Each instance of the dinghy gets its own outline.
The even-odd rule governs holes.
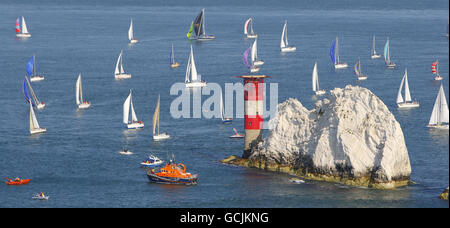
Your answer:
[[[402,79],[399,89],[397,99],[397,104],[399,108],[412,108],[419,107],[419,102],[415,101],[413,102],[411,99],[407,75],[407,69],[405,69],[405,73]],[[401,92],[402,92],[403,85],[405,85],[405,98],[404,100]]]
[[[49,196],[45,196],[42,192],[39,194],[35,194],[32,198],[32,199],[41,200],[48,200],[49,198]]]
[[[432,128],[448,130],[449,128],[449,111],[446,99],[445,94],[442,83],[441,83],[439,91],[437,96],[435,102],[429,122],[428,127]]]
[[[336,69],[348,68],[348,64],[344,62],[342,64],[340,61],[339,52],[339,48],[338,37],[336,37],[336,38],[333,42],[332,46],[330,50],[330,56],[335,68]]]
[[[81,77],[81,73],[80,73],[77,80],[76,85],[76,104],[77,104],[79,109],[85,109],[90,107],[91,105],[92,104],[88,101],[86,101],[83,99],[82,84]]]
[[[174,51],[173,44],[172,45],[170,57],[170,64],[171,68],[175,68],[179,67],[180,64],[179,63],[175,61],[174,55]]]
[[[215,39],[215,36],[211,35],[207,35],[206,30],[205,22],[205,18],[204,7],[192,23],[188,33],[187,34],[188,39],[191,40],[206,41]]]
[[[434,61],[436,62],[433,62],[431,68],[433,76],[434,75],[436,75],[434,79],[434,80],[438,80],[438,81],[443,79],[443,77],[439,74],[438,67],[438,61]]]
[[[138,43],[138,38],[137,40],[134,36],[133,25],[133,21],[131,20],[130,26],[128,32],[128,36],[130,43],[131,44]]]
[[[193,53],[192,44],[189,58],[186,71],[185,80],[185,84],[187,88],[194,87],[202,87],[206,86],[206,82],[202,80],[201,79],[201,75],[198,74],[196,68]]]
[[[170,138],[170,135],[164,132],[162,133],[159,132],[159,124],[160,106],[160,94],[158,97],[157,107],[156,105],[155,111],[153,117],[153,140],[157,141],[158,140],[162,140]]]
[[[376,53],[375,44],[375,36],[373,36],[373,43],[371,51],[371,59],[376,59],[381,57],[381,55]]]
[[[22,17],[22,21],[21,25],[18,17],[15,24],[16,32],[16,37],[25,38],[31,37],[31,34],[28,32],[25,20],[23,16]]]
[[[264,61],[262,60],[258,60],[257,42],[257,40],[256,38],[252,46],[251,56],[253,65],[256,66],[260,66],[264,64]]]
[[[131,74],[126,74],[123,68],[123,62],[122,58],[123,54],[123,51],[121,51],[116,64],[115,71],[114,76],[115,74],[115,79],[127,79],[131,78]]]
[[[288,45],[287,30],[287,20],[286,20],[283,27],[281,38],[280,44],[281,52],[294,52],[296,51],[296,47],[294,46],[290,46]]]
[[[31,101],[30,103],[30,114],[29,118],[30,123],[29,128],[31,136],[32,135],[34,134],[46,132],[46,128],[41,128],[37,120],[33,107]]]
[[[144,126],[144,122],[139,120],[138,119],[135,112],[132,99],[132,92],[130,88],[130,93],[123,105],[123,123],[126,124],[128,129],[132,129],[143,128]],[[131,110],[131,121],[129,118],[130,108]]]
[[[390,54],[390,45],[389,38],[388,36],[387,41],[384,48],[384,57],[386,65],[389,68],[393,68],[397,65],[395,63],[391,61]]]
[[[253,20],[252,18],[248,18],[245,23],[244,26],[244,33],[247,37],[247,38],[251,39],[252,38],[257,38],[258,36],[258,35],[254,33],[253,28]]]
[[[34,54],[33,57],[31,57],[26,66],[27,73],[30,78],[31,83],[32,82],[44,80],[44,76],[38,75],[36,72],[36,59]]]
[[[251,73],[257,72],[261,69],[257,66],[253,65],[253,61],[251,66],[248,61],[248,59],[249,53],[251,52],[251,48],[249,48],[244,52],[243,56],[243,60],[245,65],[249,68]]]
[[[317,67],[317,63],[316,61],[313,69],[312,78],[312,89],[315,93],[317,95],[322,95],[326,93],[326,91],[324,90],[320,90],[319,87],[318,72]]]
[[[221,92],[220,97],[220,105],[221,117],[222,123],[232,123],[232,118],[227,118],[223,117],[225,116],[224,106],[222,94]]]
[[[24,95],[26,100],[38,109],[42,109],[45,107],[45,103],[40,101],[39,100],[36,95],[34,91],[28,78],[25,76],[23,87],[23,89]],[[28,93],[27,87],[29,88],[31,94],[31,98]]]
[[[162,165],[163,161],[164,160],[162,160],[157,157],[153,155],[149,155],[148,159],[145,161],[140,163],[142,167],[150,168],[155,167]]]
[[[239,134],[235,128],[233,128],[233,131],[236,133],[233,135],[228,137],[233,138],[242,138],[246,136],[243,134]]]
[[[354,71],[359,81],[360,80],[366,80],[367,78],[367,76],[362,74],[361,71],[360,64],[360,60],[359,58],[357,63],[356,63],[354,67]]]

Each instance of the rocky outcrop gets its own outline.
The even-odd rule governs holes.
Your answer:
[[[441,193],[439,198],[444,200],[448,200],[449,191],[449,187],[448,187],[444,190],[445,191]]]
[[[336,182],[345,184],[387,189],[409,184],[411,169],[410,162],[401,127],[393,115],[379,98],[366,88],[348,85],[344,89],[338,88],[330,91],[329,99],[320,100],[315,104],[315,108],[311,110],[306,109],[298,100],[292,98],[278,105],[278,111],[277,116],[269,122],[271,128],[267,136],[251,153],[248,159],[243,159],[235,156],[221,161],[227,163],[284,172],[310,179]]]

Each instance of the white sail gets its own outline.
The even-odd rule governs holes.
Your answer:
[[[405,76],[404,74],[405,80],[405,102],[410,102],[412,100],[411,97],[410,93],[408,80],[407,75],[407,69],[405,69]]]
[[[130,107],[131,106],[132,121],[135,122],[139,121],[138,120],[138,119],[134,110],[134,107],[133,102],[131,97]]]
[[[252,19],[250,18],[248,19],[247,19],[244,25],[244,34],[247,35],[248,33],[249,24]]]
[[[447,103],[444,91],[442,84],[441,84],[438,95],[436,99],[430,119],[429,124],[432,125],[444,123],[448,123],[449,121],[449,112]]]
[[[251,53],[251,59],[252,63],[256,61],[257,57],[257,41],[255,40],[252,46]]]
[[[160,104],[160,94],[158,97],[157,107],[156,105],[155,111],[153,117],[153,134],[154,136],[156,132],[159,136],[159,120]],[[157,131],[155,130],[158,129]]]
[[[372,55],[376,55],[375,42],[375,36],[373,36],[373,42],[372,51]]]
[[[28,33],[28,32],[25,20],[23,16],[22,17],[22,33],[26,33],[24,34]]]
[[[131,19],[131,21],[128,33],[128,37],[130,41],[133,40],[134,36],[133,35],[133,22]]]
[[[40,127],[35,114],[34,111],[34,110],[31,103],[30,104],[30,130],[39,129]]]
[[[186,74],[186,82],[194,82],[198,80],[198,76],[195,64],[195,60],[194,59],[192,45],[191,46],[191,50],[189,60],[188,68]]]
[[[115,73],[116,75],[120,73],[119,68],[119,64],[121,64],[122,54],[122,50],[117,60],[116,66],[115,69]],[[121,65],[122,71],[123,69]]]
[[[403,97],[401,93],[402,92],[403,84],[404,83],[406,74],[405,74],[402,79],[398,92],[397,101],[397,103],[402,103],[404,102]]]
[[[129,115],[129,111],[131,98],[131,91],[130,89],[130,93],[129,95],[125,101],[123,105],[123,123],[128,124]]]
[[[81,95],[80,97],[81,83],[81,74],[79,74],[76,84],[76,104],[78,105],[82,103],[82,99],[80,99]]]
[[[318,72],[317,67],[317,62],[316,62],[313,69],[312,78],[312,88],[314,92],[319,90]]]
[[[223,122],[224,120],[224,109],[223,105],[224,107],[222,94],[221,92],[220,97],[220,104],[221,118]]]
[[[340,63],[339,50],[338,36],[337,38],[336,36],[336,42],[335,55],[337,63]]]
[[[287,22],[285,22],[285,25],[284,23],[281,39],[280,44],[280,48],[284,48],[287,47],[288,43],[287,45],[287,38],[285,38],[287,35]]]

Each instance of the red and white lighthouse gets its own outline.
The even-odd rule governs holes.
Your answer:
[[[251,154],[252,148],[259,142],[263,140],[263,134],[262,130],[263,126],[263,112],[264,108],[263,104],[264,98],[264,78],[268,78],[270,76],[260,75],[247,75],[243,76],[238,76],[244,80],[244,99],[245,105],[244,109],[245,119],[245,138],[243,158],[248,158]]]

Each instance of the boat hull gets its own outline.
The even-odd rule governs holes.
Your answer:
[[[238,134],[240,135],[233,135],[229,137],[231,138],[243,138],[246,136],[244,135]]]
[[[349,67],[348,66],[348,64],[346,63],[339,63],[334,65],[335,69],[341,69]]]
[[[324,90],[317,90],[319,91],[315,91],[315,95],[323,95],[327,92]]]
[[[31,37],[31,34],[29,33],[20,33],[16,34],[16,37],[22,38],[26,38]]]
[[[389,63],[388,65],[387,63],[387,68],[391,68],[389,69],[395,68],[396,64],[394,63]]]
[[[115,79],[128,79],[132,77],[131,74],[116,74],[115,77]]]
[[[296,51],[296,47],[292,46],[293,47],[287,47],[281,48],[281,52],[295,52]]]
[[[260,68],[255,66],[254,66],[250,68],[250,72],[252,73],[259,72]]]
[[[130,129],[135,129],[142,128],[144,127],[144,123],[142,122],[135,122],[137,123],[133,123],[127,124],[127,128]]]
[[[36,129],[30,130],[30,134],[32,135],[35,134],[42,133],[46,132],[46,128],[40,128]]]
[[[418,102],[405,102],[403,103],[397,103],[399,109],[400,108],[415,108],[420,106]]]
[[[247,38],[252,39],[256,38],[259,36],[256,34],[247,34]]]
[[[148,171],[147,174],[147,176],[150,182],[157,183],[166,184],[170,184],[189,185],[193,185],[197,184],[198,178],[198,177],[196,174],[189,178],[180,178],[166,177],[162,177],[152,173]]]
[[[36,106],[37,109],[41,109],[45,108],[45,103],[41,103]]]
[[[256,66],[260,66],[264,64],[264,61],[263,60],[260,60],[253,62],[253,65]]]
[[[140,42],[136,39],[132,39],[131,41],[130,39],[130,44],[134,44]]]
[[[205,41],[214,40],[215,38],[215,36],[211,35],[205,35],[207,36],[203,36],[197,37],[197,39],[195,40],[200,41]]]
[[[86,109],[90,107],[91,105],[91,103],[90,102],[86,102],[86,103],[79,104],[78,107],[80,109]]]
[[[232,123],[232,118],[224,118],[222,121],[222,123]]]
[[[180,64],[177,62],[173,64],[171,64],[171,68],[175,68],[179,67]]]
[[[440,76],[436,76],[434,79],[434,80],[439,81],[443,79],[443,77],[439,75]]]
[[[198,87],[202,87],[206,86],[206,82],[188,82],[190,83],[186,83],[186,88]]]
[[[9,185],[19,185],[28,184],[30,180],[31,179],[23,179],[25,180],[15,181],[6,181],[6,184]]]
[[[49,196],[33,196],[32,199],[41,200],[48,200],[49,198]]]
[[[375,54],[376,55],[372,55],[371,58],[372,59],[376,59],[381,58],[381,55]]]
[[[443,130],[449,130],[449,125],[447,124],[441,125],[437,124],[435,125],[428,125],[429,128],[431,128]]]
[[[153,136],[153,140],[157,141],[160,140],[169,139],[170,137],[170,135],[166,133],[160,133],[162,134],[154,135]]]
[[[359,75],[358,80],[366,80],[367,78],[367,76],[360,76]]]
[[[43,76],[34,76],[30,77],[30,82],[32,82],[41,81],[45,79],[45,77]]]

